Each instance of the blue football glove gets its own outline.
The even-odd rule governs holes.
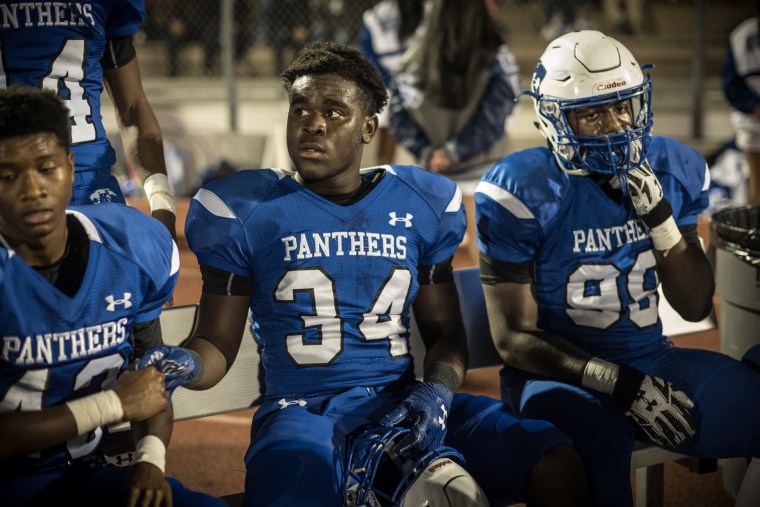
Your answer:
[[[163,346],[149,349],[138,362],[138,369],[153,366],[165,375],[165,386],[170,395],[177,387],[197,381],[202,375],[199,358],[197,354],[185,348],[172,346]]]
[[[446,432],[448,416],[453,396],[453,392],[441,383],[436,381],[425,381],[416,384],[405,400],[396,408],[381,419],[380,424],[389,427],[405,422],[411,426],[411,432],[399,442],[396,448],[396,454],[405,458],[442,446]]]

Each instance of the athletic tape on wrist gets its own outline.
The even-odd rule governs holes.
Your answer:
[[[75,419],[78,435],[82,435],[99,427],[121,421],[123,416],[123,409],[121,401],[116,393],[112,390],[108,390],[65,403]]]
[[[675,221],[672,216],[671,216],[662,223],[662,224],[650,229],[649,233],[653,243],[655,250],[662,252],[666,256],[670,249],[672,248],[681,240],[682,236]]]
[[[167,210],[176,215],[176,208],[173,197],[170,190],[167,175],[160,173],[154,173],[144,180],[143,188],[149,201],[151,211],[162,210]]]
[[[648,228],[652,229],[664,223],[668,218],[672,218],[673,212],[672,207],[668,201],[663,198],[647,214],[641,215],[642,220]]]
[[[152,464],[159,468],[163,473],[165,470],[165,461],[166,449],[165,445],[161,439],[153,435],[148,435],[140,439],[136,446],[135,452],[134,463],[138,463],[143,462]]]
[[[585,365],[582,381],[582,386],[601,392],[605,394],[612,395],[619,376],[619,367],[616,365],[595,357]]]

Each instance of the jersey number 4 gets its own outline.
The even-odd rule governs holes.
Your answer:
[[[317,328],[320,340],[314,342],[306,343],[304,339],[305,333],[291,334],[286,337],[287,352],[298,365],[325,365],[334,360],[343,350],[343,323],[338,311],[335,283],[333,279],[319,268],[288,270],[279,282],[275,294],[275,300],[280,303],[295,303],[298,292],[310,293],[314,311],[308,314],[300,314],[304,328]],[[401,321],[401,314],[411,287],[411,273],[404,267],[394,267],[375,296],[368,311],[364,314],[358,327],[365,340],[389,340],[389,352],[392,357],[402,356],[408,353],[408,330]]]
[[[75,145],[95,140],[97,136],[96,128],[91,119],[92,109],[82,84],[85,77],[85,69],[84,62],[86,51],[86,41],[82,39],[65,39],[56,55],[50,63],[47,74],[40,83],[41,88],[54,91],[65,101],[70,113],[69,120],[71,127],[71,143]],[[3,49],[0,45],[0,85],[7,87],[8,79],[4,66],[3,68],[4,57],[2,53]]]

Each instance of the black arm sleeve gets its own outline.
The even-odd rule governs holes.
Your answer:
[[[132,334],[134,342],[134,356],[138,358],[143,356],[147,350],[155,347],[159,347],[163,345],[162,335],[159,317],[148,322],[132,324]]]
[[[252,289],[252,280],[221,269],[206,265],[200,265],[200,269],[203,281],[202,292],[208,294],[222,295],[249,296]]]
[[[534,263],[531,261],[520,263],[511,263],[498,260],[480,253],[480,278],[482,283],[490,285],[494,285],[498,283],[504,283],[508,282],[526,284],[531,284],[534,280]]]
[[[453,257],[452,257],[440,263],[432,265],[418,265],[418,283],[421,285],[427,285],[445,282],[453,280],[453,270],[452,263]]]
[[[107,69],[115,69],[124,66],[133,60],[136,56],[136,51],[133,44],[133,35],[128,35],[120,38],[108,39],[106,45],[103,56],[100,62],[102,68]]]

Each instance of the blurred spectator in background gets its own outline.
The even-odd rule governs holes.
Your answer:
[[[504,37],[490,17],[483,1],[459,0],[434,0],[428,25],[421,37],[412,44],[405,54],[400,69],[391,87],[390,113],[392,130],[399,143],[411,152],[421,165],[434,172],[449,172],[464,164],[470,165],[487,154],[489,150],[505,133],[505,122],[512,111],[519,87],[518,65],[504,41]]]
[[[608,30],[612,33],[627,35],[639,34],[642,30],[643,22],[643,14],[644,0],[603,0],[603,8],[605,16],[609,26]]]
[[[760,1],[755,1],[755,16],[744,21],[731,32],[721,74],[722,87],[726,98],[735,110],[731,114],[731,120],[736,132],[736,143],[745,155],[749,169],[748,196],[749,203],[760,203],[760,31],[758,26],[760,17]]]
[[[434,0],[425,31],[407,50],[396,78],[392,83],[389,108],[392,131],[397,141],[417,158],[418,164],[433,172],[453,174],[469,167],[481,167],[470,175],[476,180],[489,167],[482,162],[505,156],[505,147],[498,142],[505,138],[507,120],[514,109],[519,86],[518,64],[505,43],[505,30],[491,17],[498,14],[495,4],[479,0]],[[465,199],[469,224],[463,247],[468,253],[470,263],[476,266],[478,253],[474,238],[474,205],[472,199]]]
[[[220,62],[221,2],[217,0],[165,0],[155,5],[155,14],[163,23],[163,35],[166,44],[168,57],[167,75],[171,77],[191,74],[188,68],[181,68],[186,64],[181,57],[181,52],[194,43],[199,43],[203,51],[201,74],[208,76],[220,74]],[[234,4],[234,35],[235,50],[234,57],[238,65],[238,74],[252,74],[252,69],[247,64],[246,56],[253,39],[254,0],[236,0]]]
[[[274,66],[275,74],[279,75],[303,45],[310,37],[311,14],[309,0],[275,0],[267,3],[264,9],[264,16],[269,32],[269,42],[274,54]]]
[[[387,88],[390,90],[392,79],[399,67],[404,53],[411,43],[423,34],[426,17],[429,13],[431,5],[430,0],[382,0],[363,13],[359,36],[359,46],[361,51],[379,71]],[[378,135],[377,164],[392,164],[396,143],[390,129],[390,118],[387,106],[378,116],[379,122]]]
[[[544,5],[545,18],[545,23],[541,31],[541,35],[546,41],[550,41],[567,32],[575,29],[578,0],[545,0]]]

